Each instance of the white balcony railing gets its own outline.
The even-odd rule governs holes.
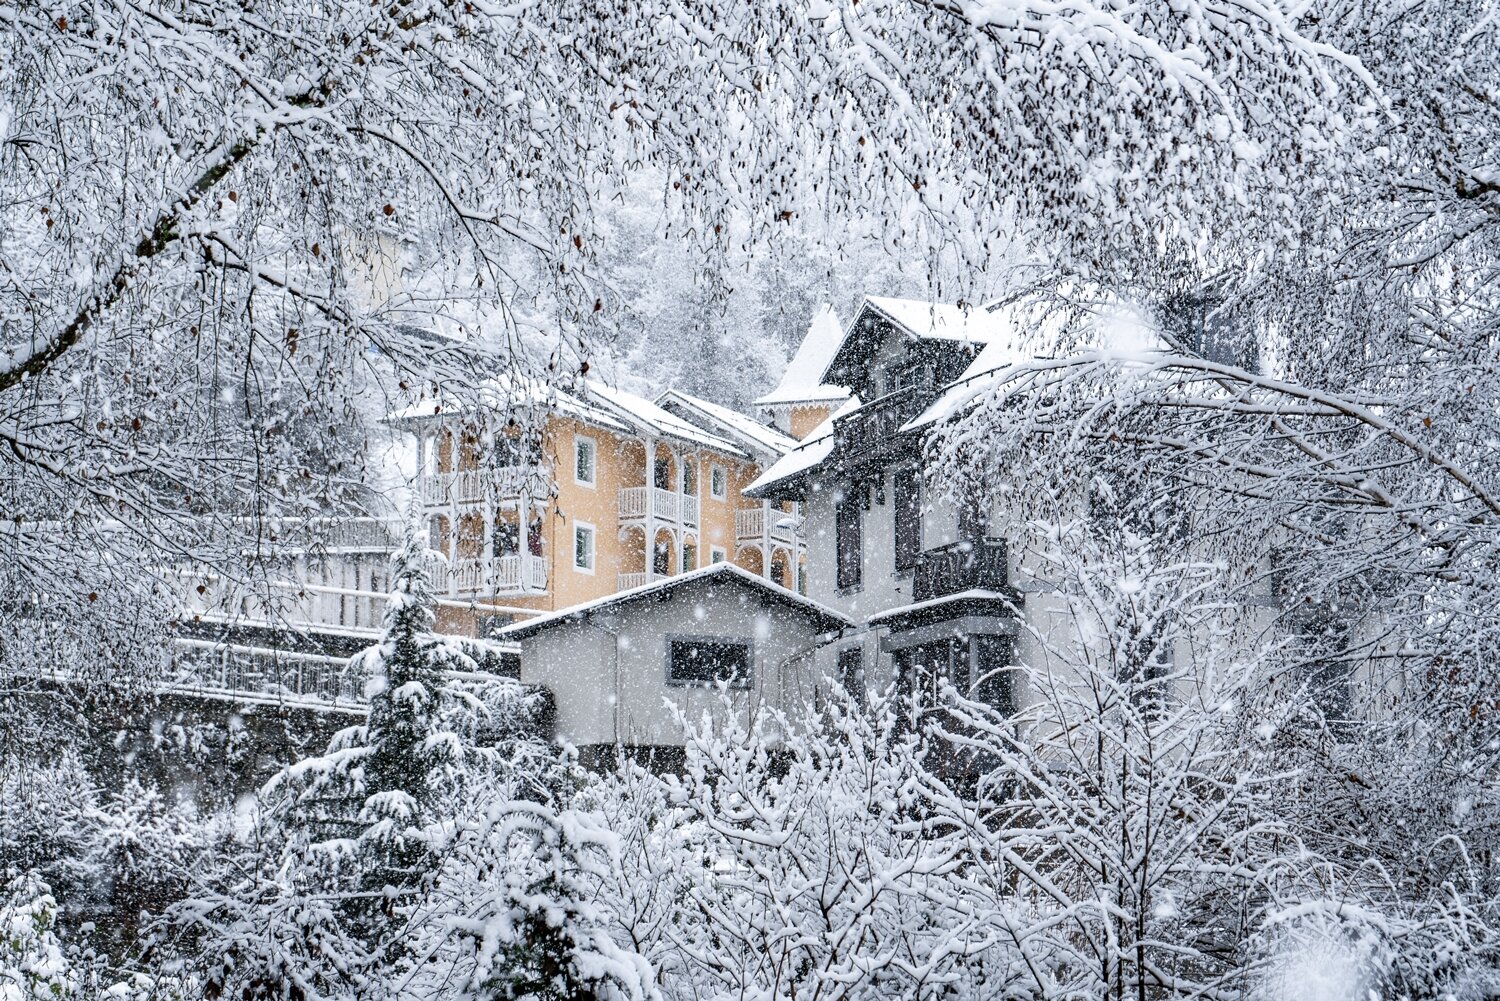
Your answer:
[[[654,518],[667,522],[695,525],[699,524],[699,500],[696,496],[680,494],[663,488],[638,486],[622,488],[619,497],[619,515],[621,520],[644,519],[648,512],[648,496]]]
[[[641,572],[637,573],[623,573],[618,575],[617,589],[621,591],[643,586],[654,581],[666,579],[665,575],[654,573]]]
[[[794,527],[797,523],[794,516],[779,510],[768,510],[764,507],[740,509],[735,515],[736,541],[756,541],[765,537],[769,528],[769,538],[773,541],[790,545],[797,541]]]
[[[765,519],[765,510],[761,507],[738,510],[735,515],[735,527],[737,540],[744,541],[759,540],[764,533]]]
[[[424,474],[419,479],[419,491],[423,504],[435,505],[482,503],[488,499],[518,498],[528,478],[539,478],[541,474],[537,467],[525,466],[505,466],[481,470],[467,470]]]
[[[440,585],[445,581],[450,592],[491,594],[534,592],[546,591],[547,585],[546,564],[544,558],[528,555],[512,555],[496,557],[459,559],[446,566],[446,578],[441,571],[435,575]]]

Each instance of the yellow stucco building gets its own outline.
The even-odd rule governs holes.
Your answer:
[[[434,553],[434,581],[444,599],[439,629],[483,635],[521,616],[566,608],[724,560],[791,590],[804,586],[806,546],[795,504],[745,499],[741,491],[797,441],[783,431],[723,407],[671,390],[654,402],[589,380],[569,391],[503,392],[495,386],[490,405],[462,412],[430,400],[391,419],[417,437],[416,489]]]

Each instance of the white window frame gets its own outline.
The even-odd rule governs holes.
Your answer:
[[[701,486],[699,482],[699,470],[697,460],[684,457],[679,464],[678,491],[683,496],[701,497],[699,490]],[[694,491],[690,494],[687,489],[687,481],[691,470]]]
[[[728,470],[723,464],[713,463],[710,467],[709,479],[710,483],[710,495],[712,499],[723,500],[727,499],[728,477]],[[715,479],[721,480],[722,489],[715,490]]]
[[[720,563],[727,562],[727,551],[725,547],[714,545],[710,545],[710,558],[709,565],[714,565]]]
[[[596,439],[588,435],[574,434],[573,474],[575,483],[591,488],[595,488],[597,480],[599,451]],[[588,479],[579,478],[578,473],[580,447],[586,444],[590,453],[589,467],[591,475]]]
[[[703,565],[700,561],[702,553],[700,544],[695,540],[684,539],[680,545],[678,555],[679,572],[688,572],[686,557],[687,550],[691,547],[694,557],[694,563],[693,570],[701,569]]]
[[[581,574],[594,575],[597,563],[597,544],[598,536],[596,527],[592,524],[579,520],[574,521],[574,536],[573,555],[571,561],[574,571]],[[587,530],[589,542],[588,549],[588,566],[581,566],[578,562],[578,535],[581,530]]]

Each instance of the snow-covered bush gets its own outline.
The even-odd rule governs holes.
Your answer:
[[[1023,952],[965,899],[966,846],[933,820],[920,777],[924,766],[919,738],[906,730],[894,703],[879,698],[868,710],[836,692],[822,714],[810,708],[791,719],[765,712],[748,721],[732,711],[699,725],[682,718],[688,737],[684,772],[654,780],[631,768],[605,779],[585,796],[617,827],[621,864],[603,894],[618,930],[658,965],[661,994],[670,999],[818,997],[914,999],[1003,995],[1022,984]]]
[[[13,870],[3,873],[6,882],[0,889],[0,998],[4,1001],[62,1001],[80,994],[81,984],[65,954],[56,932],[58,906],[48,886],[34,873],[20,873]]]
[[[1053,966],[1027,986],[1039,994],[1118,999],[1239,990],[1246,970],[1243,945],[1264,902],[1267,873],[1294,850],[1268,803],[1278,777],[1262,737],[1261,657],[1227,642],[1219,624],[1221,578],[1215,566],[1165,552],[1121,523],[1105,529],[1077,522],[1035,527],[1031,552],[1038,576],[1053,583],[1058,615],[1076,626],[1063,642],[1033,626],[1032,653],[1010,670],[1024,696],[1015,716],[953,694],[947,712],[931,714],[934,738],[954,741],[984,767],[963,783],[936,769],[924,773],[935,827],[955,831],[971,860],[961,884],[966,905],[996,916],[1029,955],[1052,956]],[[1030,911],[1029,921],[1008,917],[1020,904]]]
[[[74,748],[64,747],[57,756],[47,757],[25,753],[7,754],[0,758],[0,870],[35,871],[64,895],[88,882],[89,860],[99,792]]]

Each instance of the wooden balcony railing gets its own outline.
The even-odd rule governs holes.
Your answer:
[[[479,503],[489,500],[518,498],[529,479],[541,483],[542,469],[534,466],[503,466],[479,470],[463,470],[455,472],[429,473],[419,477],[419,493],[423,504],[432,506]]]
[[[874,456],[899,439],[900,428],[920,414],[931,395],[913,386],[909,386],[877,398],[835,421],[839,453],[857,458]]]
[[[528,555],[510,555],[506,556],[460,559],[444,564],[439,560],[434,568],[434,582],[439,588],[458,593],[492,594],[534,592],[544,592],[547,588],[547,568],[544,558]]]
[[[912,595],[914,601],[925,601],[975,589],[1002,591],[1008,588],[1008,551],[1004,540],[985,540],[974,542],[959,542],[923,552],[915,568]]]
[[[638,486],[622,488],[619,495],[619,516],[622,521],[645,519],[649,508],[656,519],[667,522],[695,525],[699,523],[700,504],[697,496],[681,494],[657,487]]]
[[[771,540],[789,545],[795,541],[795,531],[791,524],[782,524],[795,516],[779,510],[767,511],[764,505],[759,507],[742,509],[736,512],[735,520],[737,541],[748,542],[760,540],[768,535]]]

